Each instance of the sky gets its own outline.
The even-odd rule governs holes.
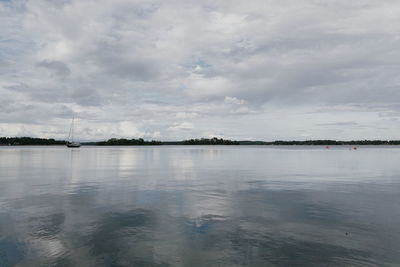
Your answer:
[[[186,0],[0,0],[0,136],[25,136],[67,139],[72,116],[77,117],[75,135],[81,140],[101,140],[111,138],[138,138],[162,140],[178,140],[213,136],[238,140],[290,140],[327,139],[345,140],[362,139],[400,139],[400,0],[254,0],[250,1]]]

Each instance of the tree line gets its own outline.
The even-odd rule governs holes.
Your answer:
[[[96,142],[90,144],[95,145],[237,145],[241,144],[237,141],[228,140],[220,138],[215,137],[208,139],[209,138],[194,139],[190,139],[182,141],[166,141],[166,142],[151,140],[153,141],[146,141],[142,138],[136,139],[119,139],[113,138],[106,141]]]
[[[197,139],[193,139],[185,140],[180,143],[183,145],[238,145],[240,144],[239,141],[235,141],[223,139],[221,138],[214,137],[210,139],[205,138]]]
[[[214,137],[210,138],[191,139],[180,141],[157,141],[155,140],[147,141],[141,138],[136,139],[112,138],[105,141],[95,142],[85,142],[81,145],[100,145],[98,146],[133,145],[139,146],[148,145],[277,145],[275,146],[284,145],[400,145],[400,140],[355,140],[349,141],[327,140],[314,140],[298,141],[294,140],[290,141],[286,141],[280,140],[267,142],[265,141],[237,141]],[[26,137],[0,137],[0,145],[64,145],[67,141],[61,140]]]
[[[400,140],[354,140],[348,141],[326,140],[317,140],[295,141],[286,141],[279,140],[270,142],[258,141],[240,141],[240,144],[245,145],[257,144],[260,145],[400,145]]]
[[[137,139],[125,139],[123,138],[121,139],[112,138],[106,141],[96,142],[95,141],[94,145],[136,145],[162,145],[162,142],[153,140],[151,141],[145,141],[145,140],[141,138]]]
[[[65,144],[65,141],[63,141],[52,139],[37,138],[27,137],[0,137],[0,145],[61,145]]]

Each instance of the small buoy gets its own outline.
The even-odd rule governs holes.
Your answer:
[[[348,233],[347,231],[345,234],[346,236],[350,234]]]
[[[353,147],[353,150],[357,150],[357,147]]]

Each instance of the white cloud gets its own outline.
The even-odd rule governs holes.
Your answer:
[[[176,114],[176,118],[179,119],[189,119],[194,118],[198,116],[198,113],[194,112],[179,112],[177,113]]]
[[[224,100],[227,103],[229,103],[237,105],[242,105],[246,103],[247,102],[241,99],[235,98],[237,97],[232,97],[226,96]]]
[[[241,139],[279,139],[300,138],[304,132],[311,133],[313,138],[396,138],[400,128],[394,122],[400,112],[400,98],[398,70],[400,40],[395,33],[400,31],[400,3],[396,1],[293,1],[260,0],[245,2],[237,0],[227,2],[203,1],[151,1],[106,0],[34,1],[0,1],[0,102],[2,135],[32,135],[61,137],[72,113],[77,112],[85,128],[80,134],[87,139],[108,138],[112,135],[128,137],[143,137],[178,140],[192,135],[198,137],[206,132],[219,133]],[[349,121],[364,125],[363,132],[353,125],[344,126],[339,123]]]
[[[195,127],[194,126],[192,123],[188,122],[184,122],[175,124],[174,125],[169,127],[168,130],[175,131],[187,130],[191,130]]]

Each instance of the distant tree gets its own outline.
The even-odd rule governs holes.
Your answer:
[[[200,138],[202,139],[191,139],[182,141],[182,143],[180,144],[187,145],[239,145],[239,141],[225,140],[221,138],[214,137],[210,139]]]
[[[112,138],[106,141],[97,142],[96,145],[161,145],[162,143],[163,142],[153,140],[151,141],[145,141],[145,140],[141,138],[137,139],[128,139],[122,138],[120,139]]]
[[[56,140],[51,138],[51,139],[36,138],[28,137],[0,137],[0,145],[64,145],[66,141]]]

